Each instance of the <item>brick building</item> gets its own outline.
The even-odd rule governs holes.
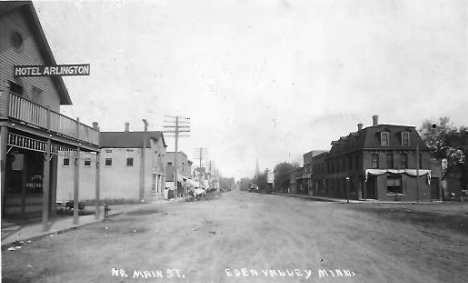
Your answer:
[[[76,152],[99,152],[99,134],[98,130],[60,114],[60,106],[73,104],[62,77],[57,75],[15,76],[14,65],[25,66],[57,66],[32,2],[24,1],[21,2],[0,2],[0,130],[1,189],[2,195],[2,217],[7,218],[17,216],[26,217],[32,214],[41,214],[46,229],[49,216],[55,212],[55,201],[56,197],[58,156],[63,152],[75,159]],[[71,185],[76,176],[71,176]],[[97,186],[93,182],[92,189]]]
[[[340,198],[363,199],[375,199],[389,201],[407,201],[439,199],[440,195],[440,179],[441,175],[440,164],[431,159],[430,151],[413,126],[407,126],[383,124],[378,124],[378,116],[373,116],[373,125],[362,129],[362,124],[358,124],[358,131],[354,132],[337,140],[332,142],[332,147],[328,153],[319,155],[313,158],[313,189],[318,195]],[[416,173],[419,168],[419,189],[418,187]]]
[[[312,177],[313,161],[313,157],[325,152],[327,152],[323,150],[315,150],[308,152],[303,155],[303,163],[302,178],[300,182],[302,189],[301,193],[307,195],[313,195],[312,184]]]

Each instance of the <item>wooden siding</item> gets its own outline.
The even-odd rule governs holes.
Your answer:
[[[3,89],[6,83],[10,80],[22,86],[24,90],[23,97],[30,99],[33,87],[39,88],[42,92],[41,100],[39,103],[45,106],[49,106],[51,110],[59,112],[60,108],[60,101],[59,96],[50,77],[28,77],[14,78],[13,73],[14,65],[42,65],[44,62],[35,39],[28,26],[27,22],[23,17],[19,9],[0,18],[0,51],[0,60],[1,64],[0,73],[0,78],[1,82],[0,88]],[[23,45],[19,53],[10,45],[10,37],[13,32],[18,32],[23,37]]]

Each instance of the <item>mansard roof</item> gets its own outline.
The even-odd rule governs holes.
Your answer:
[[[414,126],[411,126],[381,124],[378,125],[372,126],[363,129],[359,131],[350,133],[347,137],[342,137],[337,141],[332,142],[332,147],[330,151],[330,156],[338,155],[343,153],[361,149],[371,149],[394,150],[415,150],[418,142],[420,150],[427,150],[428,148],[421,138]],[[389,134],[389,146],[381,146],[381,133],[388,132]],[[408,132],[410,137],[410,146],[403,146],[402,141],[402,132]]]

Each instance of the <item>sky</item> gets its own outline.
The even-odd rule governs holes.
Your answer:
[[[448,116],[455,125],[468,125],[467,2],[463,0],[248,0],[177,0],[133,1],[33,1],[50,46],[58,64],[91,64],[90,76],[63,77],[74,105],[62,108],[63,113],[90,125],[97,120],[102,131],[123,131],[125,122],[129,122],[131,131],[143,131],[143,119],[149,121],[149,131],[162,131],[166,115],[189,117],[191,122],[190,137],[179,138],[179,150],[183,150],[196,165],[195,149],[204,147],[207,157],[204,166],[211,160],[224,177],[253,177],[258,160],[259,169],[272,168],[280,162],[301,162],[303,154],[312,150],[330,150],[330,142],[357,130],[357,123],[372,126],[372,115],[379,115],[379,123],[415,126],[419,128],[424,120]],[[167,136],[168,151],[174,151],[174,138]]]

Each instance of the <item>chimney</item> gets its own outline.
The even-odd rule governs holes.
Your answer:
[[[378,124],[378,115],[374,115],[372,116],[373,122],[373,126],[379,125]]]
[[[358,123],[357,127],[358,125],[358,131],[362,130],[363,126],[363,124],[362,123]]]
[[[125,132],[129,132],[129,124],[131,123],[127,122],[125,124]]]
[[[92,124],[94,129],[97,130],[99,130],[98,122],[93,122]]]

